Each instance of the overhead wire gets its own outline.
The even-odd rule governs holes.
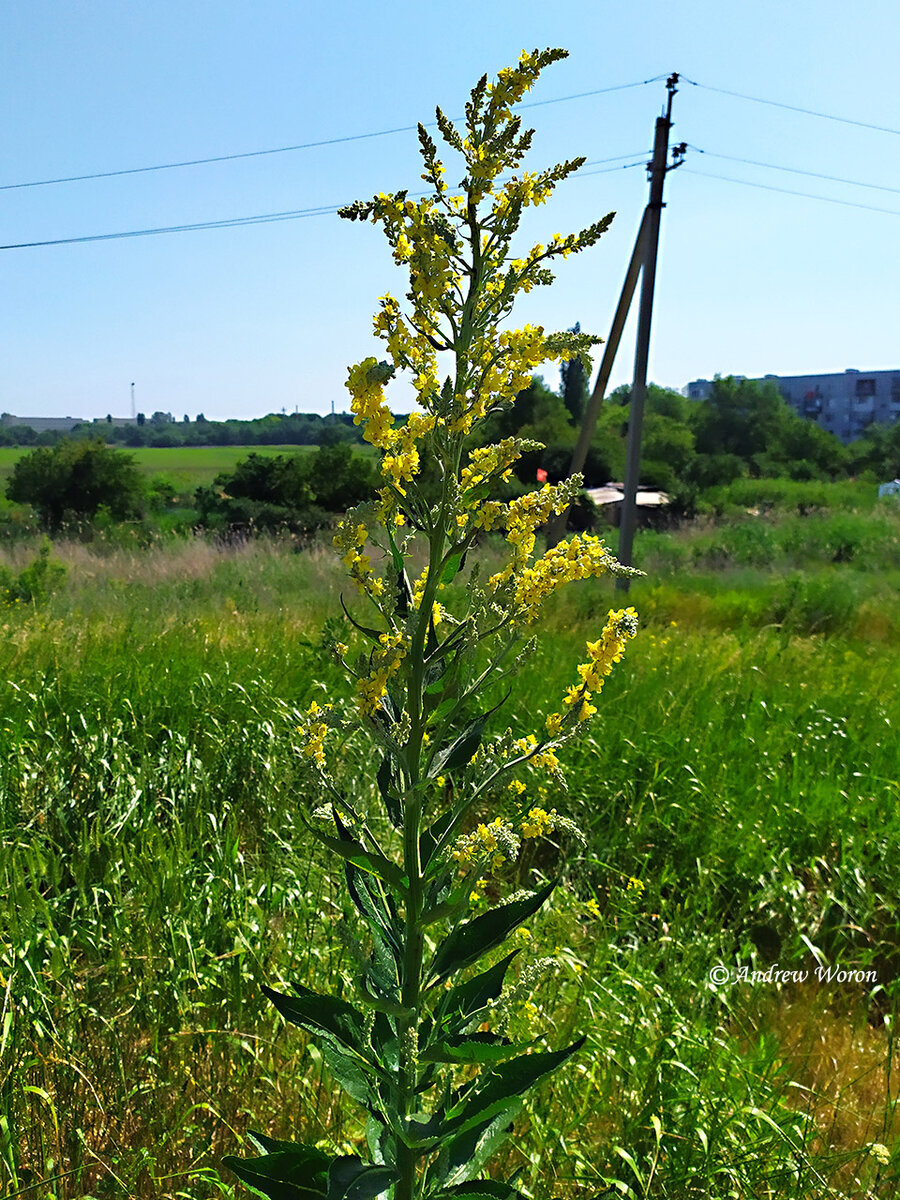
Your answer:
[[[806,176],[827,181],[865,188],[883,191],[895,194],[900,194],[900,188],[845,178],[798,168],[751,159],[703,149],[688,142],[687,147],[697,153],[708,156],[759,167]]]
[[[689,174],[704,178],[711,178],[749,187],[816,200],[837,205],[890,215],[900,216],[900,210],[894,210],[847,200],[789,189],[705,171],[698,171],[686,166],[681,169]]]
[[[680,74],[680,82],[716,93],[831,121],[894,135],[900,136],[900,129],[867,122],[800,106],[743,93],[702,83]]]
[[[418,125],[407,125],[400,127],[342,136],[271,148],[184,160],[173,161],[159,164],[7,184],[0,184],[0,191],[50,186],[60,184],[133,175],[275,155],[416,131]],[[657,76],[652,78],[569,95],[524,103],[519,107],[534,107],[554,104],[641,87],[657,81],[666,76]],[[426,128],[436,127],[436,121],[423,123]]]
[[[342,205],[327,205],[300,209],[199,222],[73,237],[0,245],[0,251],[106,241],[214,229],[230,228],[301,219],[317,216],[334,215]],[[614,167],[601,167],[597,170],[581,172],[583,176],[614,172],[644,165],[644,156],[637,161]],[[638,156],[634,155],[621,155],[610,159],[594,160],[594,165]],[[428,190],[407,192],[407,196],[416,197],[429,194]],[[570,177],[576,179],[580,176],[576,174]]]

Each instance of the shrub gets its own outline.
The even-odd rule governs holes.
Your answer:
[[[45,529],[56,530],[68,520],[91,519],[104,507],[116,520],[139,516],[144,498],[143,481],[131,455],[112,449],[100,440],[67,440],[52,447],[39,447],[17,461],[7,487],[7,499],[31,505]]]

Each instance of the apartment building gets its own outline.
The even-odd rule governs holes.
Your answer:
[[[811,419],[846,443],[860,436],[866,427],[874,422],[889,424],[900,418],[900,370],[863,371],[849,368],[842,373],[789,376],[767,375],[757,382],[773,382],[783,397],[799,415]],[[700,400],[707,398],[712,386],[711,380],[694,380],[685,386],[684,392],[689,398]]]

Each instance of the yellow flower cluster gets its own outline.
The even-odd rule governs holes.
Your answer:
[[[517,607],[526,609],[529,621],[535,619],[543,602],[562,585],[571,581],[596,577],[609,572],[618,564],[599,538],[589,534],[576,535],[568,542],[563,542],[547,550],[545,554],[530,566],[524,568],[516,581],[515,602]]]
[[[529,734],[513,742],[513,750],[519,755],[529,755],[528,762],[536,767],[551,770],[559,770],[559,762],[554,749],[550,747],[535,752],[538,744],[537,739],[534,734]]]
[[[506,527],[506,540],[515,550],[514,557],[504,570],[490,577],[487,584],[492,590],[521,571],[530,558],[535,546],[535,530],[552,516],[565,510],[577,490],[579,477],[556,486],[546,485],[539,490],[535,490],[515,499],[508,506],[495,502],[486,502],[476,517],[476,524],[488,530],[504,522]]]
[[[460,478],[460,487],[462,491],[475,486],[498,474],[504,482],[509,481],[511,474],[511,467],[521,456],[523,442],[511,436],[499,443],[475,448],[471,452],[467,466],[462,470]]]
[[[381,298],[381,309],[374,319],[375,333],[386,342],[393,361],[398,367],[412,371],[414,375],[414,386],[421,404],[426,408],[433,404],[438,385],[435,351],[426,339],[415,333],[404,318],[397,300],[388,294]]]
[[[526,325],[523,329],[502,331],[494,336],[486,336],[478,354],[486,368],[481,387],[484,393],[502,402],[513,403],[516,395],[528,385],[535,369],[551,357],[559,357],[548,352],[543,326]]]
[[[334,547],[344,552],[342,560],[360,590],[368,594],[376,600],[384,594],[384,585],[382,580],[374,575],[369,556],[361,552],[368,539],[368,528],[361,522],[355,524],[341,521],[333,538]]]
[[[365,716],[372,716],[378,708],[382,698],[387,692],[388,683],[391,677],[399,671],[403,660],[409,649],[409,639],[402,630],[380,634],[379,647],[372,655],[372,674],[358,681],[357,692],[360,711]]]
[[[348,379],[345,385],[351,394],[351,410],[354,414],[354,425],[365,424],[363,439],[380,448],[388,448],[393,427],[393,417],[385,402],[383,382],[378,380],[377,374],[378,362],[373,356],[348,369]]]
[[[421,574],[415,581],[413,585],[413,595],[412,604],[415,609],[419,611],[426,586],[430,569],[426,566]],[[432,618],[435,626],[439,625],[444,618],[445,610],[439,602],[435,601],[432,606]],[[439,583],[438,590],[443,590],[444,585]]]
[[[419,469],[419,453],[416,443],[435,428],[436,416],[415,412],[410,414],[405,424],[395,431],[393,427],[393,417],[384,400],[383,383],[378,380],[384,374],[373,356],[350,368],[346,385],[353,398],[351,403],[355,424],[365,423],[364,439],[385,452],[381,465],[382,474],[403,494],[402,483],[411,481]]]
[[[638,616],[634,608],[630,608],[609,612],[606,624],[597,642],[588,642],[587,646],[590,662],[579,665],[578,672],[584,686],[593,691],[600,691],[606,678],[611,672],[612,666],[622,659],[627,641],[636,635],[638,627]]]
[[[522,823],[521,829],[523,838],[530,839],[540,838],[555,830],[557,814],[555,809],[549,812],[540,807],[533,807],[529,812],[526,819]]]
[[[569,687],[564,698],[564,705],[571,710],[577,709],[577,719],[583,722],[596,713],[597,709],[591,702],[592,695],[601,690],[614,664],[622,659],[627,642],[637,634],[638,618],[635,610],[631,607],[610,612],[600,638],[595,643],[587,642],[589,661],[578,666],[580,682]],[[564,718],[561,713],[551,713],[546,720],[546,727],[551,736],[561,732]]]
[[[487,824],[481,823],[473,832],[458,839],[451,850],[451,856],[458,864],[469,865],[490,856],[492,870],[496,872],[501,869],[506,862],[514,860],[518,853],[520,841],[511,824],[503,818],[498,817]]]
[[[435,428],[436,416],[412,412],[403,426],[391,435],[388,444],[389,451],[382,460],[381,469],[383,476],[391,481],[398,491],[405,493],[401,483],[411,481],[418,471],[420,462],[419,453],[416,443]]]
[[[408,268],[413,300],[420,315],[427,316],[435,314],[438,303],[460,278],[452,263],[452,248],[446,237],[441,236],[439,221],[436,217],[434,197],[425,197],[416,201],[397,195],[380,194],[376,199],[377,218],[383,223],[386,235],[394,248],[393,253],[395,262]]]
[[[307,710],[305,722],[301,729],[306,740],[303,749],[303,754],[307,757],[312,758],[318,767],[324,768],[325,764],[324,741],[328,731],[328,726],[322,718],[331,709],[330,705],[320,707],[314,700]]]

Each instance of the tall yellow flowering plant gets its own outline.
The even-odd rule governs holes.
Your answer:
[[[428,196],[414,201],[404,191],[353,204],[340,215],[380,223],[411,284],[404,303],[383,296],[374,329],[387,346],[387,360],[368,358],[348,372],[352,409],[367,441],[380,451],[383,481],[377,502],[349,511],[334,540],[365,607],[351,614],[356,650],[338,642],[336,652],[354,680],[356,718],[376,750],[378,765],[368,809],[350,797],[328,753],[341,722],[334,710],[313,703],[304,721],[302,753],[330,804],[310,819],[310,830],[341,859],[363,938],[353,937],[359,966],[354,999],[317,994],[298,982],[290,995],[266,990],[282,1016],[314,1035],[332,1074],[367,1113],[367,1156],[331,1155],[315,1147],[253,1135],[262,1153],[258,1158],[225,1160],[246,1184],[274,1200],[369,1200],[386,1192],[393,1200],[516,1197],[514,1183],[486,1177],[487,1162],[507,1136],[524,1092],[579,1049],[537,1050],[507,1037],[509,1003],[532,986],[543,964],[522,969],[513,989],[505,981],[516,951],[500,951],[509,936],[545,903],[554,885],[512,894],[486,911],[474,911],[480,879],[515,859],[522,841],[565,826],[563,818],[536,802],[535,777],[560,777],[556,749],[596,712],[593,702],[637,626],[633,609],[611,612],[568,691],[537,733],[487,732],[487,694],[522,653],[528,628],[564,582],[625,571],[592,535],[581,535],[539,554],[537,529],[571,502],[580,480],[549,486],[504,503],[489,497],[530,443],[514,438],[468,451],[469,435],[486,414],[511,404],[541,362],[585,356],[594,337],[504,326],[516,295],[552,281],[549,262],[594,245],[612,217],[514,257],[510,244],[526,207],[542,204],[582,158],[536,173],[516,171],[532,140],[512,110],[545,66],[565,56],[560,49],[525,54],[491,84],[483,77],[472,91],[462,133],[438,110],[439,134],[466,164],[459,190],[448,189],[434,141],[418,127]],[[493,529],[506,541],[505,565],[484,580],[474,568],[465,587],[450,590],[475,542]],[[384,387],[399,372],[410,373],[420,408],[398,426],[388,407]],[[504,814],[479,823],[478,816],[501,797]]]

